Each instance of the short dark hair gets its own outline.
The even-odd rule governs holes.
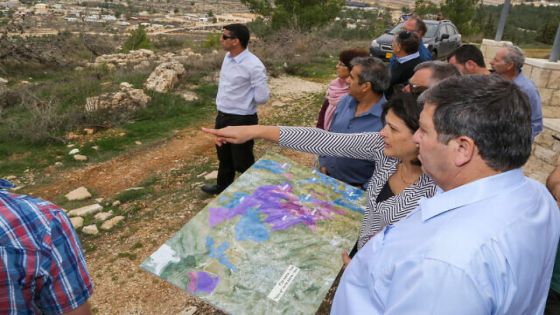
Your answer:
[[[416,28],[416,32],[420,34],[421,34],[422,38],[426,33],[427,31],[427,27],[425,23],[422,19],[417,16],[412,16],[410,19],[415,21]]]
[[[426,61],[419,64],[414,68],[414,72],[415,72],[421,69],[428,68],[432,70],[431,80],[432,84],[440,81],[449,77],[457,76],[461,75],[457,69],[452,65],[448,63],[437,60],[432,61]]]
[[[474,62],[480,67],[486,68],[486,66],[482,52],[479,48],[471,44],[464,44],[456,49],[448,56],[447,61],[449,61],[454,56],[459,64],[465,64],[468,60],[472,60]]]
[[[371,88],[374,93],[381,94],[390,87],[390,74],[388,68],[383,61],[375,57],[355,57],[351,62],[351,66],[353,67],[357,65],[361,65],[361,72],[359,75],[359,83],[371,82]]]
[[[339,59],[344,65],[350,69],[352,68],[351,62],[353,58],[360,57],[367,57],[369,54],[367,50],[360,48],[351,48],[353,49],[349,49],[341,51],[339,55]]]
[[[223,29],[228,30],[234,38],[237,38],[243,48],[247,48],[249,40],[250,40],[250,34],[249,30],[246,25],[237,23],[233,24],[230,24],[223,27]]]
[[[395,36],[395,40],[408,55],[418,52],[420,43],[420,39],[418,35],[416,33],[412,32],[405,31],[401,31]]]
[[[409,93],[405,93],[400,91],[395,91],[394,95],[391,98],[383,107],[383,110],[381,118],[383,123],[385,123],[385,117],[390,109],[396,116],[402,120],[411,131],[413,134],[419,127],[419,119],[420,113],[423,107],[423,104],[417,102],[417,95]]]
[[[494,170],[503,172],[520,167],[527,161],[531,152],[531,110],[527,96],[513,83],[498,76],[471,75],[449,78],[427,90],[423,96],[425,101],[436,106],[433,118],[433,122],[440,142],[447,143],[452,139],[461,136],[467,136],[474,141],[483,160]]]

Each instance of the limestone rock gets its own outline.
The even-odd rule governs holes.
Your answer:
[[[107,231],[112,229],[112,228],[123,220],[124,220],[124,216],[117,216],[105,222],[101,225],[101,229]]]
[[[96,225],[94,223],[93,225],[89,225],[82,228],[82,232],[85,234],[92,235],[96,235],[100,232],[99,231]]]
[[[145,108],[151,100],[151,97],[144,93],[143,89],[134,89],[131,84],[124,82],[120,84],[120,90],[113,93],[108,93],[97,96],[87,98],[85,108],[86,112],[91,112],[108,109],[117,111],[118,110],[133,111],[141,108]]]
[[[103,212],[97,213],[94,217],[96,221],[105,221],[113,215],[113,211],[109,211],[107,212]]]
[[[191,101],[195,101],[199,99],[196,93],[189,91],[181,93],[181,97],[186,101],[190,102]]]
[[[162,93],[170,91],[175,85],[179,80],[180,77],[185,73],[185,69],[183,65],[175,60],[170,62],[166,62],[161,64],[155,68],[146,81],[145,86],[148,90],[151,90]]]
[[[70,220],[75,230],[81,228],[83,226],[84,220],[82,217],[72,217],[74,218],[70,218]]]
[[[212,180],[217,179],[218,171],[213,171],[203,177],[207,180]]]
[[[87,156],[79,154],[76,154],[73,156],[74,160],[81,161],[87,161],[88,157],[87,159]]]
[[[70,155],[74,155],[80,152],[81,151],[77,148],[72,149],[71,152],[70,150],[68,154]]]
[[[194,315],[197,311],[197,307],[195,306],[189,306],[187,307],[178,314],[180,315]]]
[[[68,212],[69,217],[82,216],[94,214],[100,212],[103,208],[104,207],[99,204],[94,204],[86,206],[80,208],[74,209]]]
[[[4,78],[0,78],[0,85],[6,85],[8,82],[8,80]]]
[[[94,63],[88,65],[91,67],[99,67],[106,66],[111,70],[117,67],[130,66],[134,67],[141,64],[145,65],[151,61],[157,59],[157,57],[153,51],[147,49],[131,50],[126,54],[122,53],[112,54],[108,54],[97,57]]]
[[[70,201],[80,200],[84,200],[92,197],[91,193],[87,190],[87,188],[82,186],[72,191],[65,195],[66,199]]]

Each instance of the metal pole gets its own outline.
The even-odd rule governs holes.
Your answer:
[[[501,41],[502,39],[503,34],[509,10],[511,4],[511,0],[505,0],[500,17],[498,27],[495,38],[495,41]]]
[[[560,54],[560,22],[555,36],[555,38],[553,46],[549,60],[551,62],[557,62]]]

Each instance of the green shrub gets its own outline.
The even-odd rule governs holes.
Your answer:
[[[131,50],[148,49],[152,48],[152,45],[148,36],[143,26],[139,26],[136,30],[132,31],[130,35],[123,45],[123,52],[127,52]]]

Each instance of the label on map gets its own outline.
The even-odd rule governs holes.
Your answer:
[[[276,302],[280,300],[287,290],[299,272],[301,270],[297,267],[290,264],[289,266],[269,294],[268,298]]]

